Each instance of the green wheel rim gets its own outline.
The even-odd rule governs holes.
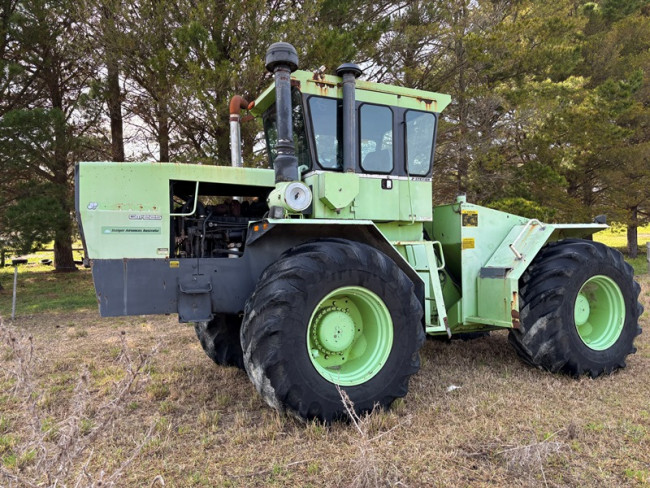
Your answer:
[[[609,277],[602,275],[596,275],[585,282],[579,292],[574,305],[574,319],[576,328],[581,339],[588,347],[594,350],[601,351],[609,348],[617,341],[621,334],[625,319],[625,304],[623,295],[618,285]]]
[[[370,290],[360,287],[349,286],[336,289],[327,295],[317,304],[310,319],[307,331],[307,345],[311,362],[322,377],[333,383],[343,386],[354,386],[366,382],[379,372],[389,357],[393,342],[393,323],[388,309],[381,298]]]

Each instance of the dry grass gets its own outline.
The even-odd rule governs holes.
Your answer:
[[[161,345],[142,371],[138,384],[122,397],[118,413],[89,444],[67,474],[66,483],[72,487],[84,470],[97,480],[102,472],[105,479],[125,466],[114,481],[119,486],[435,486],[650,486],[650,333],[637,338],[638,352],[629,358],[627,369],[606,378],[575,380],[531,369],[518,361],[503,332],[471,342],[443,343],[429,340],[423,348],[421,372],[412,379],[410,393],[389,412],[377,412],[353,422],[326,427],[317,423],[303,424],[267,409],[242,371],[214,366],[202,351],[190,325],[178,324],[174,317],[100,319],[95,311],[22,317],[14,325],[22,335],[33,338],[32,399],[38,414],[24,408],[26,399],[15,393],[22,387],[14,373],[16,354],[6,345],[0,347],[0,451],[3,470],[36,484],[47,480],[33,478],[41,453],[29,454],[37,417],[45,446],[55,445],[67,418],[79,417],[73,434],[81,443],[99,423],[101,407],[115,398],[130,373],[123,358],[122,331],[134,366],[138,364],[138,353],[147,354],[156,343]],[[650,311],[650,278],[643,278],[642,300]],[[0,486],[24,486],[6,477],[0,479]],[[641,321],[648,329],[650,325],[647,312]],[[70,406],[86,405],[77,413]],[[461,387],[447,392],[450,384]],[[75,399],[83,391],[84,400]]]

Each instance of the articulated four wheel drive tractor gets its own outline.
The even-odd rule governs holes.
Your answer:
[[[290,43],[275,43],[267,51],[266,66],[274,75],[274,83],[251,104],[238,96],[231,101],[231,166],[185,164],[84,162],[76,170],[76,201],[80,228],[88,250],[101,316],[177,313],[181,322],[192,322],[205,353],[218,364],[242,367],[270,407],[308,419],[333,420],[347,416],[337,385],[347,393],[358,413],[389,406],[394,399],[407,395],[409,377],[419,370],[419,351],[427,334],[443,336],[508,328],[511,345],[526,363],[552,372],[596,377],[624,367],[640,329],[639,287],[620,253],[590,239],[605,224],[550,224],[470,204],[461,197],[451,204],[432,208],[432,173],[435,137],[441,111],[451,102],[448,95],[357,80],[362,71],[354,63],[339,66],[336,76],[297,70],[298,56]],[[263,120],[270,168],[242,168],[239,119],[242,107]]]

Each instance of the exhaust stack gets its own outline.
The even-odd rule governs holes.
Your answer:
[[[358,65],[351,63],[345,63],[338,67],[336,71],[337,75],[343,77],[343,164],[344,172],[355,172],[358,166],[357,159],[357,127],[356,104],[355,94],[356,78],[362,74],[362,71]]]
[[[231,163],[233,167],[242,167],[241,139],[240,118],[241,109],[247,109],[249,104],[244,98],[238,95],[232,97],[229,105],[230,117],[230,135],[231,157]]]

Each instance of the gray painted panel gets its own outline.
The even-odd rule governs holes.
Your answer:
[[[373,226],[331,225],[272,225],[253,240],[250,236],[243,256],[238,258],[128,259],[96,260],[92,262],[93,275],[101,316],[164,314],[179,313],[179,296],[197,295],[197,300],[190,300],[183,306],[182,321],[192,321],[201,316],[207,317],[211,312],[233,314],[243,312],[246,301],[252,293],[264,269],[277,260],[284,251],[302,243],[315,239],[334,236],[366,243],[382,251],[400,263],[396,251]],[[409,268],[405,270],[415,283],[417,296],[423,301],[423,287],[418,275],[412,276],[413,270]],[[179,284],[192,282],[194,276],[201,276],[200,281],[205,284],[205,289],[190,289],[189,285],[182,286],[186,293],[182,293]],[[208,282],[213,289],[208,292]]]
[[[161,314],[178,313],[180,292],[179,282],[191,281],[194,275],[205,275],[207,280],[212,282],[211,301],[212,313],[237,313],[242,311],[246,300],[252,292],[253,283],[249,275],[249,263],[243,258],[234,259],[225,258],[221,259],[188,259],[170,260],[178,263],[178,267],[171,267],[168,259],[93,260],[93,277],[102,316]]]

